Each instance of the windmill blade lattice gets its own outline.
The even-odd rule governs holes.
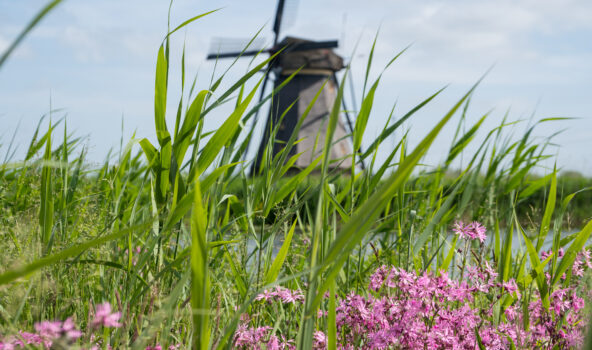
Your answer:
[[[278,0],[278,3],[276,11],[276,15],[274,21],[274,25],[273,30],[275,34],[274,43],[274,47],[278,42],[280,33],[294,24],[296,18],[298,6],[298,0]]]
[[[266,46],[266,39],[262,37],[253,39],[241,38],[219,38],[213,38],[210,45],[207,58],[210,59],[254,55],[263,50]]]

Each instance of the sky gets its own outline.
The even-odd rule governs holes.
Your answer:
[[[542,118],[569,117],[574,120],[546,123],[536,127],[534,134],[538,140],[562,130],[547,152],[554,156],[537,172],[546,174],[555,162],[562,169],[592,175],[592,64],[592,2],[588,0],[415,0],[302,0],[290,1],[291,25],[283,29],[282,34],[317,40],[339,39],[338,53],[350,64],[354,94],[346,93],[346,100],[351,110],[359,106],[366,64],[374,36],[378,35],[370,79],[376,79],[390,59],[407,46],[412,45],[382,76],[363,144],[369,145],[384,125],[395,102],[395,119],[442,87],[449,86],[438,98],[406,123],[411,145],[418,142],[435,124],[489,68],[493,67],[473,96],[467,115],[466,130],[485,113],[491,112],[467,153],[477,148],[488,130],[498,125],[507,111],[511,120],[522,120],[513,131],[518,137],[535,121]],[[62,108],[53,118],[65,115],[69,130],[84,138],[91,162],[101,162],[111,148],[118,150],[122,136],[125,144],[131,137],[155,139],[153,108],[155,56],[167,30],[168,1],[160,0],[66,0],[44,19],[29,35],[0,70],[0,157],[4,157],[13,134],[18,147],[16,158],[21,157],[41,116],[53,108]],[[186,74],[190,83],[197,74],[197,89],[207,89],[213,72],[219,75],[231,62],[226,60],[215,63],[205,60],[213,37],[250,38],[261,29],[261,35],[270,43],[273,39],[272,26],[276,0],[220,0],[202,1],[175,0],[171,12],[171,28],[196,15],[215,9],[220,10],[197,21],[176,33],[171,40],[168,124],[172,128],[176,106],[181,93],[180,66],[183,44],[186,50]],[[39,0],[18,1],[0,0],[0,53],[4,50],[45,3]],[[439,136],[423,163],[434,166],[447,155],[458,117]],[[249,59],[242,59],[229,71],[221,89],[228,86],[249,69]],[[230,113],[228,105],[206,116],[206,130],[215,129]],[[402,130],[380,150],[379,158],[383,158],[401,135]]]

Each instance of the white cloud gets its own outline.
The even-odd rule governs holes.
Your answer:
[[[97,40],[96,36],[90,33],[86,30],[79,27],[71,26],[67,26],[63,32],[62,40],[74,50],[77,59],[83,62],[102,62],[106,53],[105,51],[106,47],[102,47]]]

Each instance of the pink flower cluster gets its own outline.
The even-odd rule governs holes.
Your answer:
[[[164,348],[160,345],[158,344],[154,346],[149,346],[144,350],[161,350]],[[171,345],[166,349],[171,350],[176,350],[181,349],[181,344],[174,344],[176,345]]]
[[[35,324],[34,326],[36,333],[21,331],[15,336],[11,336],[0,340],[0,350],[9,350],[22,348],[26,348],[31,346],[49,349],[58,341],[62,346],[67,344],[71,345],[84,335],[76,326],[72,318],[68,318],[64,321],[43,321]],[[104,303],[97,306],[90,324],[92,330],[97,330],[101,327],[112,327],[117,328],[123,326],[119,321],[121,317],[121,312],[113,312],[110,303]],[[92,343],[96,343],[97,337],[92,332],[88,335]],[[162,350],[161,346],[157,344],[153,347],[148,347],[147,350]],[[171,345],[168,350],[178,349],[181,345]],[[91,349],[100,349],[96,344],[91,346]]]
[[[582,277],[584,273],[584,268],[592,268],[592,257],[590,253],[587,249],[583,249],[582,251],[578,252],[572,266],[572,276]],[[552,250],[547,251],[543,251],[541,254],[541,260],[545,260],[552,254]],[[559,258],[563,257],[565,253],[563,248],[558,249],[557,257]],[[562,280],[566,278],[565,273],[562,277]],[[551,278],[547,273],[547,279]]]
[[[267,350],[295,350],[294,340],[287,340],[283,337],[279,338],[275,335],[269,333],[272,327],[267,326],[255,328],[250,328],[243,324],[238,327],[234,337],[234,346],[238,349],[260,349],[260,345],[264,345]]]
[[[121,317],[121,313],[117,312],[113,313],[111,309],[111,305],[107,302],[97,306],[94,318],[91,323],[91,327],[97,328],[102,326],[111,328],[109,327],[117,328],[123,326],[118,322]]]
[[[483,225],[476,221],[473,222],[466,225],[461,221],[457,221],[453,227],[453,231],[462,239],[466,239],[471,240],[478,239],[483,244],[486,238],[487,238],[486,233],[486,229]]]
[[[243,324],[240,324],[236,332],[234,338],[234,348],[241,350],[252,349],[281,350],[292,350],[296,349],[294,340],[288,340],[283,336],[279,337],[271,333],[270,334],[271,327],[267,326],[255,328],[251,328]],[[327,336],[321,331],[315,331],[313,338],[313,350],[327,349]]]
[[[484,269],[476,268],[469,272],[468,282],[451,280],[444,272],[437,276],[426,273],[419,275],[395,268],[380,267],[372,277],[370,288],[374,293],[366,297],[351,294],[340,303],[337,312],[338,331],[344,335],[344,349],[385,349],[393,347],[404,349],[426,348],[435,349],[478,349],[479,341],[488,349],[507,349],[513,345],[521,349],[550,348],[556,345],[561,348],[581,345],[584,326],[580,313],[585,302],[577,296],[573,289],[559,289],[552,293],[550,311],[545,310],[539,297],[534,293],[528,305],[529,329],[523,329],[524,321],[521,307],[522,299],[515,281],[511,280],[500,284],[495,282],[497,274],[487,265]],[[504,317],[496,324],[494,309],[497,302],[504,312]],[[504,307],[503,300],[507,300],[510,304]]]
[[[514,279],[499,282],[496,270],[485,260],[482,267],[468,266],[466,280],[456,281],[443,272],[436,275],[429,273],[418,274],[394,267],[382,266],[371,276],[367,295],[350,294],[338,302],[336,313],[338,348],[343,350],[364,349],[476,349],[481,345],[488,349],[507,349],[513,346],[519,349],[571,348],[581,346],[586,323],[583,318],[584,299],[578,296],[574,287],[556,289],[550,293],[550,309],[544,308],[539,294],[535,290],[526,300]],[[240,349],[292,349],[293,342],[280,335],[281,329],[274,334],[271,327],[249,328],[247,318],[235,333],[234,346]],[[314,335],[314,349],[325,349],[328,343],[324,332],[318,331]],[[271,291],[259,296],[259,300],[285,302]],[[589,253],[585,251],[578,255],[582,266],[587,266]],[[326,316],[326,312],[319,312],[320,319]]]
[[[57,342],[59,342],[59,348],[72,345],[84,335],[77,328],[71,317],[64,321],[43,321],[35,324],[36,333],[32,333],[20,331],[17,336],[11,336],[4,339],[0,338],[0,350],[9,350],[34,347],[41,347],[47,349],[52,349]],[[90,332],[87,336],[91,343],[90,350],[98,350],[102,348],[101,344],[102,340],[93,333],[102,327],[113,328],[120,328],[122,325],[119,321],[121,317],[121,312],[113,312],[110,304],[106,302],[97,306],[90,324]],[[161,350],[164,348],[157,343],[156,345],[147,347],[146,350]],[[176,344],[168,346],[167,350],[177,350],[181,348],[181,344]],[[108,344],[107,349],[112,349]]]
[[[36,333],[32,333],[20,331],[17,336],[12,336],[0,341],[0,350],[7,350],[19,348],[25,348],[29,346],[38,346],[42,345],[46,348],[51,348],[53,344],[56,340],[61,340],[67,343],[72,343],[82,336],[82,332],[77,329],[71,318],[68,318],[64,321],[43,321],[35,324]]]
[[[304,301],[304,294],[299,290],[291,290],[280,286],[276,286],[275,289],[270,291],[266,290],[262,293],[256,296],[255,300],[264,300],[267,302],[279,301],[286,304],[292,304],[299,303]]]

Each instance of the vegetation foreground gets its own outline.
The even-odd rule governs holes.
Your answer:
[[[5,145],[6,159],[0,166],[0,250],[0,349],[36,348],[131,349],[477,349],[563,349],[584,347],[589,314],[591,253],[587,245],[592,229],[585,210],[575,222],[570,214],[582,208],[573,204],[588,193],[584,187],[570,191],[553,168],[543,178],[531,174],[546,158],[551,139],[535,139],[531,132],[540,123],[556,122],[562,118],[546,118],[529,125],[519,138],[515,135],[520,122],[503,117],[501,123],[478,140],[479,147],[457,172],[450,168],[482,127],[487,113],[470,126],[469,102],[477,84],[458,100],[414,149],[409,149],[407,131],[381,164],[376,159],[377,149],[444,89],[439,90],[406,113],[393,108],[379,137],[362,150],[361,145],[381,76],[371,80],[372,52],[367,63],[363,97],[352,134],[353,144],[352,165],[364,160],[366,171],[353,166],[349,175],[336,170],[326,150],[309,167],[289,176],[298,155],[265,156],[263,169],[253,177],[247,174],[250,164],[242,161],[252,134],[252,118],[274,91],[257,103],[253,100],[261,81],[247,88],[269,61],[258,64],[225,91],[219,90],[226,73],[216,76],[205,90],[186,89],[184,63],[174,128],[169,130],[165,117],[168,96],[169,35],[202,16],[197,16],[174,29],[165,38],[157,56],[155,87],[155,126],[158,143],[134,139],[101,166],[93,169],[85,162],[86,150],[80,139],[69,134],[65,121],[51,111],[46,132],[39,124],[23,161],[11,161],[13,143]],[[442,128],[458,114],[458,125],[445,162],[435,167],[417,166]],[[330,150],[346,81],[344,76],[320,149]],[[204,119],[224,102],[235,107],[219,129],[204,131]],[[299,141],[293,136],[284,149]]]

